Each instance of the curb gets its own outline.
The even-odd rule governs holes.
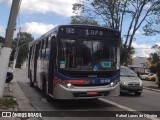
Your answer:
[[[145,89],[153,91],[160,92],[160,90],[150,88],[146,87],[142,87]]]

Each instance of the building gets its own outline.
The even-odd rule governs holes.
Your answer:
[[[147,57],[134,57],[132,60],[132,61],[131,65],[128,65],[129,67],[137,73],[138,71],[140,74],[144,74],[149,73],[149,68],[147,66]]]

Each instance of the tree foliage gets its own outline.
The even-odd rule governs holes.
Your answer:
[[[78,16],[72,16],[71,19],[71,24],[87,24],[94,25],[98,25],[97,21],[96,21],[93,19],[89,17],[80,16],[76,15]]]
[[[158,11],[160,7],[159,0],[80,0],[79,2],[74,4],[73,6],[73,10],[75,14],[83,17],[83,16],[87,16],[92,19],[96,21],[100,24],[114,29],[118,30],[122,33],[123,29],[127,30],[124,40],[124,46],[126,50],[127,48],[128,53],[131,51],[132,43],[133,40],[136,32],[142,24],[144,21],[153,20],[158,20]],[[127,28],[122,27],[126,24],[126,19],[129,23],[128,28]],[[122,59],[122,62],[126,57],[125,55]],[[155,19],[152,19],[152,15],[154,15]]]
[[[152,13],[152,16],[150,17],[148,17],[147,21],[146,19],[147,24],[143,27],[144,31],[144,35],[145,35],[149,36],[150,34],[150,36],[155,35],[160,33],[160,25],[159,27],[160,21],[160,0],[156,0],[154,1],[152,0],[153,6],[151,9]]]
[[[4,37],[0,36],[0,43],[3,43],[5,39]]]
[[[151,53],[149,58],[151,66],[150,67],[150,71],[156,73],[157,73],[158,77],[158,82],[159,80],[158,85],[159,89],[160,87],[160,46],[158,45],[154,45],[153,47],[152,45],[152,49],[155,51],[152,53]]]
[[[159,61],[160,53],[160,46],[156,45],[154,45],[151,47],[154,52],[150,54],[149,58],[148,59],[149,63],[150,61],[150,71],[156,73],[157,69],[158,70],[157,66]]]
[[[121,51],[121,60],[123,57],[123,61],[121,61],[121,64],[127,64],[125,65],[131,64],[132,60],[132,57],[135,52],[135,50],[132,46],[131,49],[129,52],[127,50],[129,49],[123,44]]]
[[[152,67],[153,66],[154,66],[158,63],[160,55],[160,45],[159,47],[156,43],[156,45],[153,45],[151,48],[153,51],[154,52],[150,54],[149,59],[148,59]]]
[[[28,53],[28,43],[32,41],[34,40],[32,39],[34,39],[30,33],[23,32],[19,32],[21,33],[18,33],[16,38],[13,40],[12,45],[13,45],[12,48],[13,48],[10,59],[12,61],[15,59],[13,58],[17,56],[15,55],[16,51],[16,47],[18,51],[18,53],[16,67],[19,67],[20,68],[22,63],[26,60]]]

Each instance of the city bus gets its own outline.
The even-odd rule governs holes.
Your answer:
[[[45,96],[48,102],[55,99],[95,99],[109,95],[119,95],[119,90],[120,68],[120,43],[121,45],[120,36],[120,32],[116,31],[116,30],[103,27],[88,25],[59,25],[46,33],[37,39],[33,41],[29,44],[28,65],[28,76],[30,80],[30,87],[37,87],[42,90],[42,92]]]

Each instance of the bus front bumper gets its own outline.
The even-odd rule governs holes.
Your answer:
[[[119,94],[119,83],[116,84],[116,85],[112,87],[108,85],[104,86],[100,86],[88,87],[82,87],[72,86],[71,88],[67,88],[67,87],[60,84],[57,84],[54,89],[53,92],[53,98],[56,99],[90,99],[103,97],[109,95],[111,93],[113,93],[111,92],[116,90],[114,89],[118,89],[116,94],[120,95]]]

